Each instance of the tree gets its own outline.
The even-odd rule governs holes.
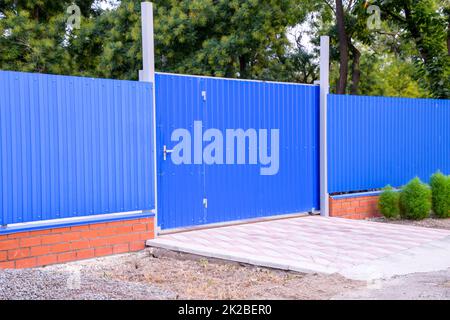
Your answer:
[[[8,13],[13,12],[17,14],[20,12],[28,12],[30,18],[38,22],[43,23],[48,22],[53,17],[60,14],[64,14],[66,10],[72,3],[76,3],[80,8],[81,13],[85,16],[88,16],[92,13],[96,12],[92,5],[95,1],[91,0],[75,0],[77,1],[65,0],[56,1],[52,0],[42,0],[38,1],[34,0],[0,0],[0,13],[4,16],[8,16]]]
[[[193,1],[155,0],[155,23],[156,67],[162,71],[208,75],[274,80],[315,79],[315,75],[311,73],[315,66],[312,62],[313,56],[306,54],[299,47],[292,49],[286,35],[287,28],[303,21],[313,0],[266,0],[197,0]],[[67,30],[66,20],[68,16],[65,11],[72,1],[0,1],[0,68],[9,70],[28,71],[125,79],[136,79],[141,62],[140,0],[122,0],[117,7],[110,10],[100,10],[96,5],[99,1],[80,0],[75,2],[80,6],[83,16],[81,30]],[[301,72],[296,67],[307,70],[306,78],[301,76]],[[302,62],[311,64],[303,67]]]
[[[338,38],[340,59],[340,70],[338,83],[337,88],[337,94],[345,94],[347,85],[348,69],[349,57],[349,40],[346,29],[345,22],[345,17],[343,5],[342,0],[336,0],[336,18],[338,34]]]
[[[337,40],[338,47],[339,73],[336,88],[336,93],[341,94],[346,94],[349,90],[351,94],[358,94],[361,75],[360,67],[361,53],[357,46],[356,42],[367,44],[371,43],[372,38],[367,29],[366,19],[362,16],[363,4],[363,0],[337,0],[333,3],[328,0],[323,0],[326,5],[324,9],[333,13],[335,20],[329,27],[328,33]],[[350,80],[349,76],[350,62],[351,66]],[[347,84],[351,82],[350,86]]]
[[[437,98],[450,98],[450,70],[449,33],[449,11],[450,5],[448,0],[406,0],[386,1],[376,0],[376,2],[381,8],[384,14],[384,18],[388,19],[404,30],[402,36],[403,42],[411,41],[415,44],[416,52],[413,56],[414,61],[417,67],[417,78],[421,80],[421,84],[426,88]]]
[[[369,48],[380,50],[379,55],[392,53],[398,61],[390,61],[390,65],[397,64],[409,72],[413,69],[404,67],[412,63],[416,66],[412,81],[420,83],[422,88],[414,96],[428,95],[430,91],[435,98],[448,98],[450,88],[449,39],[449,0],[424,0],[323,0],[324,6],[321,11],[330,11],[334,17],[334,21],[321,21],[326,27],[322,29],[332,37],[332,45],[337,44],[338,50],[332,50],[332,61],[339,60],[339,73],[332,71],[338,78],[335,91],[340,94],[345,93],[358,94],[362,92],[360,87],[361,79],[370,82],[368,78],[363,78],[361,62],[367,63],[367,59],[362,56],[362,52]],[[380,25],[375,28],[368,28],[368,22],[374,16],[373,5],[379,6],[381,13]],[[404,91],[399,84],[399,92]],[[409,46],[412,41],[415,47]]]
[[[283,79],[279,79],[285,81],[303,83],[312,84],[319,79],[318,53],[315,51],[309,52],[301,42],[301,34],[298,34],[295,39],[295,47],[287,55],[284,63],[286,64],[286,75]]]
[[[91,31],[92,33],[99,34],[99,38],[101,51],[97,54],[98,60],[96,67],[92,72],[97,76],[107,78],[137,80],[138,76],[138,72],[142,67],[141,36],[141,26],[140,1],[128,1],[122,1],[116,9],[104,12],[97,20],[95,26]]]
[[[448,55],[450,55],[450,4],[447,4],[447,7],[445,7],[443,12],[446,17],[447,15],[447,47]]]
[[[71,34],[67,29],[67,21],[68,15],[65,10],[71,5],[73,1],[56,1],[44,0],[40,1],[24,0],[1,0],[0,5],[0,69],[9,70],[52,73],[59,74],[70,74],[77,73],[76,62],[68,51],[68,44]],[[81,12],[87,15],[93,15],[95,10],[91,7],[94,1],[82,0],[75,2],[80,6]]]
[[[374,96],[402,97],[421,98],[429,98],[430,94],[420,86],[414,78],[415,69],[412,63],[398,58],[395,54],[387,53],[387,48],[383,51],[375,51],[368,49],[362,50],[361,61],[361,78],[365,80],[361,82],[359,90],[361,95]]]
[[[308,10],[304,3],[294,0],[180,0],[155,0],[155,40],[156,68],[161,71],[231,77],[270,79],[276,75],[270,70],[285,71],[284,64],[289,43],[286,37],[287,28],[301,22]],[[123,0],[117,10],[106,13],[103,19],[108,26],[106,35],[104,53],[100,63],[100,70],[104,76],[134,78],[138,71],[141,57],[139,44],[140,28],[140,0]],[[130,61],[131,57],[136,61],[136,65]]]
[[[320,35],[327,34],[331,36],[331,78],[332,91],[340,93],[401,95],[427,97],[448,98],[450,87],[450,0],[155,0],[155,24],[156,68],[161,71],[204,75],[312,83],[318,78],[318,46]],[[116,7],[106,10],[99,9],[98,3],[105,0],[77,0],[83,16],[81,30],[67,28],[67,9],[72,0],[51,1],[47,0],[0,0],[0,69],[90,76],[123,79],[136,79],[142,63],[140,17],[140,0],[122,0]],[[367,7],[374,4],[381,8],[382,28],[372,30],[366,26],[370,16]],[[302,31],[291,44],[287,39],[287,30],[306,22],[311,26],[310,30]],[[312,39],[313,49],[303,46],[300,40],[307,32]]]

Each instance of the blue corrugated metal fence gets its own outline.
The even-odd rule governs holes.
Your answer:
[[[365,190],[381,188],[388,184],[395,186],[401,186],[417,175],[426,182],[437,169],[450,175],[450,100],[416,99],[334,95],[329,95],[328,100],[328,121],[329,125],[328,134],[329,189],[329,193]]]
[[[164,74],[156,74],[159,226],[166,229],[308,211],[319,208],[319,87],[303,85]],[[0,71],[0,225],[54,219],[153,209],[155,205],[153,172],[152,85],[148,83],[22,73]],[[400,186],[416,175],[426,181],[436,169],[450,174],[450,100],[394,98],[330,95],[328,99],[329,193],[378,189],[388,184]],[[179,165],[173,161],[170,151],[182,140],[171,137],[176,129],[186,129],[193,149],[199,147],[202,151],[199,159],[192,153],[192,163]],[[226,158],[230,151],[224,139],[228,130],[241,129],[250,135],[245,138],[245,165],[229,164]],[[270,139],[273,130],[279,132],[279,163],[276,171],[268,175],[262,174],[261,147],[263,130],[267,135],[267,156],[275,150]],[[220,164],[205,164],[203,150],[213,142],[224,145],[223,155],[214,155]],[[251,129],[258,144],[258,156],[254,163],[250,159]],[[220,134],[209,138],[202,135],[208,131]]]
[[[22,73],[0,71],[0,225],[24,222],[150,209],[154,209],[154,199],[152,141],[152,86],[148,83]]]

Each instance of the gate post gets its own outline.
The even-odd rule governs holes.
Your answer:
[[[320,41],[320,115],[320,208],[321,216],[329,216],[329,205],[328,182],[328,170],[327,147],[327,98],[329,91],[329,36],[321,36]]]
[[[153,151],[154,173],[154,201],[155,205],[154,214],[155,214],[154,221],[154,235],[157,236],[158,216],[158,188],[157,161],[156,128],[156,97],[155,69],[154,46],[154,36],[153,13],[153,3],[149,2],[142,2],[141,5],[142,51],[143,69],[139,71],[139,81],[152,82],[153,129]]]

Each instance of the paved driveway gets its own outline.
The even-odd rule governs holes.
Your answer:
[[[307,272],[339,273],[349,278],[364,280],[376,279],[417,272],[439,271],[450,268],[450,231],[374,222],[311,216],[260,222],[162,235],[146,243],[151,246],[217,258],[294,271]]]

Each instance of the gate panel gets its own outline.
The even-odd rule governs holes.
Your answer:
[[[162,74],[158,74],[156,79],[158,132],[159,168],[159,224],[162,229],[167,229],[292,213],[310,211],[319,207],[318,160],[319,88],[315,86],[211,78]],[[223,135],[223,164],[187,164],[175,165],[169,155],[164,161],[163,151],[165,144],[170,151],[178,142],[170,140],[172,132],[179,128],[185,128],[190,132],[194,141],[193,121],[201,121],[203,134],[209,129],[218,129]],[[258,163],[249,164],[249,140],[245,145],[245,164],[226,164],[226,154],[231,151],[226,147],[226,129],[254,130],[257,134],[258,154]],[[272,153],[270,142],[272,129],[279,129],[279,170],[272,175],[262,175],[259,152],[260,130],[267,130],[269,144],[268,155]],[[211,141],[202,142],[203,150]]]
[[[206,197],[208,201],[207,222],[212,223],[270,216],[274,215],[310,211],[319,207],[318,202],[318,91],[318,87],[292,84],[269,83],[253,81],[242,81],[207,78],[206,83],[207,100],[205,125],[209,128],[217,128],[225,134],[227,129],[254,129],[258,134],[260,129],[267,129],[270,138],[270,129],[279,129],[279,171],[273,175],[261,175],[261,163],[249,164],[249,145],[247,140],[245,165],[206,165]],[[258,151],[262,141],[258,140]]]
[[[171,142],[171,136],[174,129],[184,128],[192,133],[194,121],[203,119],[204,102],[201,96],[203,82],[201,78],[156,74],[157,134],[158,166],[158,224],[164,229],[203,224],[205,214],[202,202],[204,195],[204,165],[175,165],[171,160],[171,154],[167,152],[165,160],[163,150],[165,145],[169,151],[177,143]]]

